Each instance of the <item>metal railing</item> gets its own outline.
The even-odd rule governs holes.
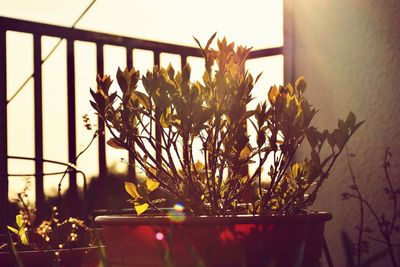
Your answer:
[[[3,17],[0,17],[0,207],[1,217],[5,219],[8,206],[8,167],[7,160],[9,156],[7,148],[7,86],[6,31],[13,31],[33,34],[34,84],[34,106],[35,178],[36,205],[40,211],[45,199],[43,185],[43,114],[42,91],[42,47],[41,40],[42,36],[56,37],[66,39],[67,47],[67,111],[68,117],[67,121],[68,137],[68,162],[75,165],[77,153],[76,149],[77,139],[76,133],[75,70],[74,41],[84,41],[94,43],[96,47],[97,73],[102,75],[104,71],[104,45],[112,45],[126,48],[126,66],[131,69],[133,63],[132,54],[133,49],[151,50],[154,54],[153,65],[160,65],[160,53],[167,53],[179,55],[181,59],[181,67],[185,66],[188,56],[202,57],[201,51],[197,48],[166,43],[150,41],[122,36],[70,28]],[[100,134],[98,139],[99,151],[98,157],[99,165],[99,178],[106,176],[106,144],[104,134]],[[283,54],[283,47],[278,47],[251,51],[249,59],[265,57]],[[72,191],[77,191],[76,172],[71,172],[69,178],[69,186]],[[98,125],[100,133],[104,132],[104,124],[99,118]]]

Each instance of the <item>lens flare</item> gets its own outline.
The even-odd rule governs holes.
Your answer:
[[[164,234],[160,232],[157,232],[155,235],[156,240],[161,241],[164,239]]]
[[[168,212],[169,219],[173,222],[182,222],[186,220],[186,216],[184,212],[184,206],[180,203],[176,203],[173,208],[173,209]]]
[[[175,211],[179,212],[183,212],[184,210],[184,206],[180,203],[176,203],[173,208],[174,208]]]

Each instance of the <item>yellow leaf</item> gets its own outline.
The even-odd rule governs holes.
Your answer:
[[[293,94],[293,90],[294,91],[292,86],[289,82],[289,85],[288,83],[286,87],[289,92],[289,93],[292,97]]]
[[[276,98],[279,92],[278,88],[274,85],[273,87],[272,85],[268,93],[268,97],[269,101],[271,104],[275,104],[276,100]]]
[[[8,229],[18,235],[19,235],[19,231],[16,229],[10,226],[7,226]]]
[[[157,171],[154,167],[150,166],[147,166],[147,167],[146,171],[148,172],[147,175],[150,176],[150,173],[155,176],[157,175]]]
[[[160,183],[152,179],[148,178],[146,181],[146,186],[148,190],[148,191],[152,192],[153,191],[158,187]]]
[[[135,184],[129,182],[125,182],[125,190],[136,200],[140,198],[140,196],[138,192]]]
[[[170,125],[165,115],[166,114],[162,114],[160,117],[160,125],[164,128],[168,128]]]
[[[144,204],[140,204],[136,205],[135,203],[134,207],[137,213],[137,215],[140,215],[148,209],[149,205],[150,204],[145,203]]]
[[[23,225],[23,216],[21,214],[17,214],[19,215],[16,215],[16,222],[19,228],[21,228]]]
[[[246,175],[242,177],[241,176],[240,181],[242,183],[246,183],[249,179],[250,178]]]
[[[241,151],[240,154],[240,158],[242,159],[246,157],[250,156],[251,152],[251,151],[248,146],[247,144]]]
[[[201,172],[204,168],[205,166],[202,162],[198,161],[194,164],[194,168],[195,168],[197,172]]]
[[[298,78],[295,83],[295,87],[298,92],[304,93],[305,90],[307,86],[307,84],[303,76],[302,76]]]
[[[24,227],[20,229],[19,233],[20,241],[21,239],[22,244],[27,245],[29,244],[28,237]]]

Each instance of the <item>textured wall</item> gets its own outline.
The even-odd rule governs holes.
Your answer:
[[[344,118],[351,109],[356,114],[357,118],[366,122],[349,144],[350,151],[358,155],[352,160],[355,173],[359,180],[361,188],[365,195],[380,212],[389,210],[388,202],[382,201],[383,173],[382,165],[385,148],[391,146],[395,163],[392,172],[397,179],[396,186],[400,185],[400,104],[400,1],[390,0],[294,0],[292,4],[293,19],[294,77],[304,75],[309,85],[307,94],[310,101],[319,110],[315,122],[320,128],[332,129],[336,124],[339,117]],[[328,244],[336,266],[346,266],[340,238],[340,230],[346,230],[354,237],[356,232],[354,228],[358,221],[358,208],[355,202],[343,202],[340,195],[351,183],[346,161],[344,152],[319,194],[315,209],[333,212],[334,220],[328,224],[327,233]],[[380,251],[384,246],[376,245],[371,248],[372,252]],[[391,266],[385,260],[372,266]],[[369,219],[368,223],[373,226],[373,220]]]

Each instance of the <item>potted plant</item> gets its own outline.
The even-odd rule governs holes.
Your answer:
[[[129,155],[144,175],[144,179],[126,182],[125,187],[130,196],[138,215],[146,211],[150,207],[163,213],[156,205],[161,200],[152,198],[152,192],[158,188],[166,192],[178,205],[167,214],[146,216],[102,216],[95,218],[103,227],[109,261],[119,266],[126,264],[157,266],[175,264],[179,266],[265,266],[270,263],[276,266],[313,266],[318,262],[321,252],[324,222],[332,218],[328,213],[308,213],[304,210],[314,202],[318,190],[328,177],[332,167],[348,141],[363,122],[357,123],[354,115],[351,111],[345,120],[338,120],[338,129],[320,131],[310,123],[316,113],[305,97],[306,82],[301,76],[294,85],[272,86],[267,92],[269,100],[259,104],[255,109],[250,109],[248,104],[253,101],[252,90],[260,75],[254,79],[245,69],[245,63],[251,49],[226,42],[225,38],[217,42],[218,49],[210,49],[215,33],[203,49],[197,40],[205,60],[205,69],[202,81],[190,81],[191,69],[189,63],[185,65],[181,72],[176,72],[170,64],[167,69],[156,66],[141,77],[139,71],[132,69],[118,70],[117,79],[121,92],[110,92],[111,80],[107,75],[97,78],[98,87],[96,91],[90,91],[93,97],[92,106],[103,120],[112,137],[108,142],[110,146],[129,151]],[[308,139],[310,156],[301,161],[295,160],[296,150]],[[256,136],[249,136],[248,128],[253,128]],[[253,172],[248,171],[250,163],[256,166]],[[140,81],[145,90],[137,89]]]
[[[27,266],[31,267],[54,266],[80,266],[91,267],[98,266],[98,247],[93,245],[94,241],[91,230],[85,224],[82,220],[71,217],[62,220],[57,207],[52,207],[52,213],[49,219],[37,223],[35,209],[27,205],[22,198],[25,194],[18,194],[23,207],[16,216],[15,226],[7,226],[8,230],[8,235],[0,237],[0,260],[1,266]]]

